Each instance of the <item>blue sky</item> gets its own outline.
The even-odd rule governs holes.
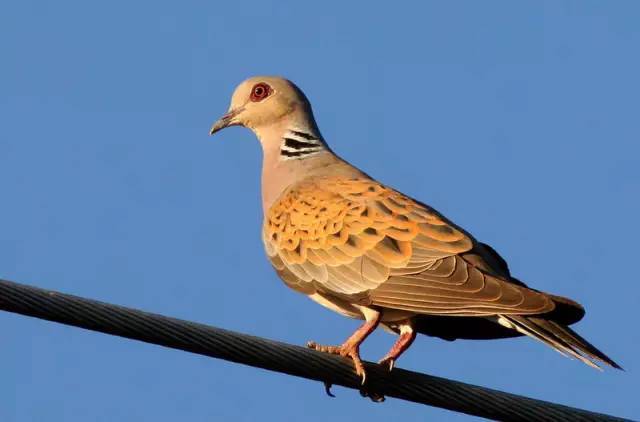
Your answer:
[[[422,336],[399,363],[401,367],[616,415],[639,418],[640,331],[637,326],[640,289],[637,268],[640,204],[639,136],[640,4],[636,1],[431,1],[395,6],[339,2],[249,1],[240,2],[170,1],[13,1],[0,5],[0,116],[0,277],[298,344],[310,339],[328,343],[341,341],[358,325],[286,289],[265,260],[260,239],[260,148],[250,131],[233,127],[214,139],[206,136],[211,123],[226,110],[231,93],[238,82],[255,74],[281,74],[295,81],[309,96],[324,136],[337,152],[377,178],[429,204],[495,248],[509,261],[513,273],[534,287],[574,298],[586,306],[588,315],[575,328],[628,370],[599,373],[528,339],[450,343]],[[395,400],[377,406],[360,398],[357,392],[336,388],[337,399],[328,399],[318,383],[2,312],[0,319],[2,338],[0,419],[4,421],[219,420],[368,420],[467,420],[471,417]],[[363,356],[371,361],[382,356],[394,338],[378,332],[363,347]]]

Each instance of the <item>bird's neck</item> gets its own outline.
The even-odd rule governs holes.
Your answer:
[[[304,160],[313,156],[327,151],[328,149],[324,141],[317,132],[309,128],[289,127],[282,135],[279,150],[279,156],[281,161],[300,160]]]
[[[259,128],[253,129],[259,139],[263,149],[262,190],[263,210],[267,211],[273,203],[287,187],[306,176],[316,168],[336,159],[321,136],[315,122],[299,121],[295,119],[286,119],[279,123],[265,128]]]

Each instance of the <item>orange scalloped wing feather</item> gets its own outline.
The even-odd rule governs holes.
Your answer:
[[[418,314],[443,314],[455,316],[476,316],[502,314],[537,314],[551,311],[554,307],[553,301],[544,294],[510,282],[499,275],[475,251],[476,241],[432,209],[396,191],[368,178],[314,177],[299,182],[283,193],[266,214],[263,231],[263,238],[267,254],[278,273],[289,287],[307,294],[318,291],[326,295],[350,299],[355,303],[408,311]]]

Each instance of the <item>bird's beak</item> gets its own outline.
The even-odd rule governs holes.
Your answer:
[[[210,136],[221,130],[227,127],[240,124],[235,118],[237,116],[244,110],[244,107],[238,107],[240,108],[233,109],[228,112],[224,115],[217,121],[213,124],[210,130]]]

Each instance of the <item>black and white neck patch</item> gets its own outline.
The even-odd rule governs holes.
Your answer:
[[[280,151],[281,158],[285,160],[306,158],[310,156],[326,150],[325,144],[319,136],[300,130],[289,130],[284,137],[283,140]]]

